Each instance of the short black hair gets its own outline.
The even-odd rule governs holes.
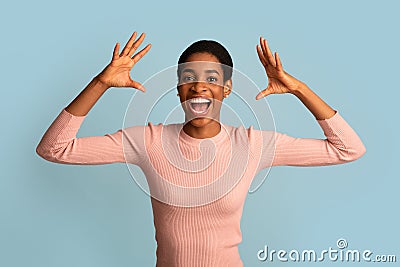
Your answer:
[[[178,63],[178,77],[180,77],[181,72],[180,65],[186,62],[189,57],[193,54],[198,53],[208,53],[216,57],[221,64],[223,69],[224,75],[224,82],[232,78],[233,63],[232,58],[227,49],[223,45],[216,41],[212,40],[200,40],[193,43],[183,51],[179,58]]]

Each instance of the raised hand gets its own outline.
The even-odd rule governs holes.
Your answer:
[[[112,60],[105,68],[97,77],[99,81],[108,87],[132,87],[140,90],[144,92],[145,88],[138,82],[133,80],[130,75],[130,72],[133,67],[151,48],[151,44],[149,44],[140,51],[138,53],[134,54],[143,41],[145,37],[145,33],[142,33],[136,41],[137,32],[134,32],[123,49],[121,53],[119,53],[120,48],[120,44],[117,42],[114,48]]]
[[[262,37],[260,37],[260,45],[257,45],[256,49],[260,60],[265,69],[266,73],[268,77],[268,86],[257,95],[256,98],[258,100],[268,95],[273,94],[293,93],[300,88],[305,86],[304,83],[298,80],[287,73],[283,69],[281,61],[277,52],[275,52],[275,57],[273,56],[271,51],[268,45],[266,40]]]

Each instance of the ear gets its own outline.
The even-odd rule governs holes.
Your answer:
[[[227,80],[224,84],[223,93],[224,98],[227,98],[231,92],[232,88],[232,80],[231,79]]]

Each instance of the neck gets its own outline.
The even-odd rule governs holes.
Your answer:
[[[187,122],[183,127],[184,132],[190,136],[194,138],[200,139],[211,138],[215,136],[220,133],[221,129],[221,125],[219,121],[212,120],[212,121],[204,125],[198,126],[195,124],[191,122]]]

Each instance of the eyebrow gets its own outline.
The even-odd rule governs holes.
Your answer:
[[[221,74],[216,70],[212,69],[207,69],[209,70],[205,70],[205,73],[215,73],[219,75]],[[189,72],[195,74],[195,71],[193,69],[187,68],[188,69],[184,69],[182,72],[182,73],[185,72]]]

